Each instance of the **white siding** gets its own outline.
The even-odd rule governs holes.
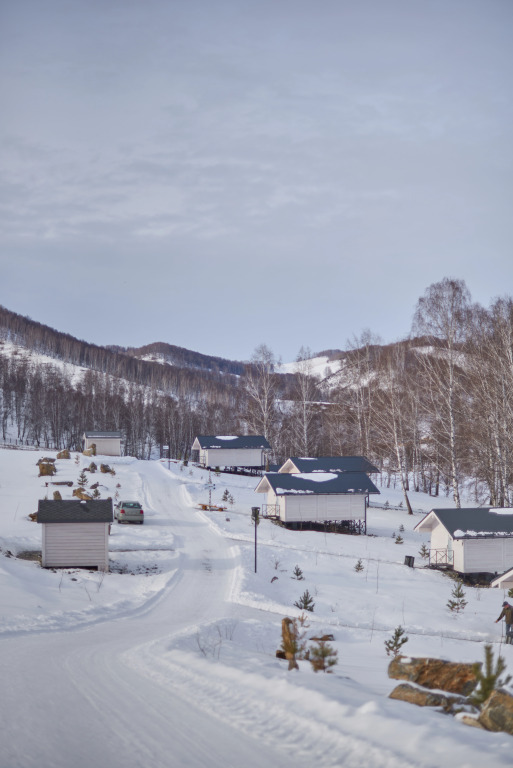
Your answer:
[[[438,523],[432,530],[431,535],[430,545],[431,549],[447,549],[449,537],[449,534],[446,529],[442,524]]]
[[[53,523],[42,525],[42,561],[43,567],[58,567],[95,566],[102,570],[108,570],[108,523]]]
[[[458,570],[467,573],[477,572],[498,573],[504,572],[513,566],[513,538],[477,538],[463,540],[464,554],[463,568]]]
[[[217,449],[205,449],[200,451],[200,464],[212,467],[235,466],[261,467],[263,460],[263,453],[261,449],[237,449],[219,448]]]
[[[461,540],[453,540],[452,546],[453,548],[453,570],[459,573],[464,573],[464,542]]]
[[[117,456],[121,456],[121,440],[118,438],[89,438],[85,437],[85,449],[91,448],[94,443],[96,446],[96,455]]]
[[[365,518],[365,495],[359,494],[329,494],[325,495],[311,494],[299,494],[295,495],[281,495],[280,500],[280,517],[283,522],[315,522],[349,520],[360,520]]]

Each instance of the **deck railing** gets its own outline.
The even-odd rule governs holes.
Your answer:
[[[445,548],[440,548],[438,549],[430,549],[429,557],[429,561],[430,565],[435,566],[453,566],[453,552]]]

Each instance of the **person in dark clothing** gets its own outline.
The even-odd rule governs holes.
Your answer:
[[[497,623],[503,618],[505,619],[506,629],[506,644],[513,644],[513,607],[506,600],[502,605],[502,610],[500,615],[495,623]]]

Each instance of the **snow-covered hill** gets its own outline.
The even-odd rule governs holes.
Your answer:
[[[197,505],[208,500],[207,472],[170,462],[142,462],[127,457],[109,460],[117,475],[96,475],[102,495],[136,496],[145,506],[145,527],[113,526],[109,542],[111,572],[105,575],[78,569],[44,570],[27,554],[41,549],[41,530],[28,516],[50,490],[38,473],[33,452],[0,451],[0,585],[1,589],[0,664],[3,686],[0,708],[3,731],[0,768],[40,766],[89,768],[93,764],[130,768],[137,766],[224,766],[335,766],[387,768],[441,766],[450,754],[460,767],[511,766],[511,737],[471,729],[442,714],[388,699],[395,682],[388,679],[384,643],[400,623],[410,638],[405,650],[414,656],[427,654],[459,661],[482,661],[484,642],[492,642],[513,668],[513,647],[501,645],[501,627],[494,624],[504,595],[499,590],[466,588],[467,608],[457,617],[445,607],[454,583],[442,574],[425,569],[418,553],[423,538],[412,529],[431,506],[449,506],[449,501],[412,493],[413,517],[398,509],[370,508],[367,537],[284,530],[263,519],[258,527],[257,573],[254,560],[254,533],[249,510],[257,501],[254,478],[215,476],[214,502],[221,504],[226,489],[235,500],[225,512],[202,512]],[[307,588],[314,598],[314,611],[308,615],[308,636],[332,632],[339,661],[332,674],[314,673],[306,660],[296,673],[274,656],[280,645],[281,618],[302,613],[293,606]],[[58,478],[75,480],[89,459],[58,460]],[[399,506],[399,492],[383,488],[379,503]],[[404,555],[415,555],[415,569],[404,566]],[[304,581],[293,578],[296,565],[303,571]],[[403,545],[394,543],[402,525]],[[359,558],[365,569],[353,570]]]

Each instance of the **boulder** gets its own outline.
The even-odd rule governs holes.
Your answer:
[[[92,500],[92,496],[91,496],[85,492],[82,488],[77,488],[73,490],[73,496],[82,500],[88,501]]]
[[[513,735],[513,696],[503,689],[499,689],[492,692],[492,693],[483,706],[479,718],[480,724],[489,731],[500,731]]]
[[[462,713],[457,716],[458,721],[468,726],[485,730],[484,726],[480,723],[479,719],[466,713]]]
[[[69,459],[71,458],[69,450],[65,449],[58,453],[56,458],[59,459]]]
[[[91,457],[96,455],[94,448],[94,445],[93,447],[86,449],[84,449],[83,454],[84,456]]]
[[[100,464],[100,471],[103,473],[111,473],[112,471],[109,465],[107,464],[102,464],[104,463]]]
[[[62,496],[60,492],[57,490],[56,489],[53,493],[53,500],[62,500]]]
[[[56,469],[53,463],[45,462],[41,462],[39,465],[39,477],[44,476],[52,476],[56,473]]]
[[[409,681],[429,689],[435,689],[466,696],[470,694],[477,685],[477,681],[472,664],[457,663],[429,658],[413,658],[402,656],[398,656],[390,662],[388,672],[389,678]]]
[[[405,701],[423,707],[438,707],[442,709],[446,712],[452,712],[466,705],[467,701],[464,697],[448,695],[442,692],[435,692],[408,684],[409,683],[403,683],[399,685],[390,693],[389,698]]]

